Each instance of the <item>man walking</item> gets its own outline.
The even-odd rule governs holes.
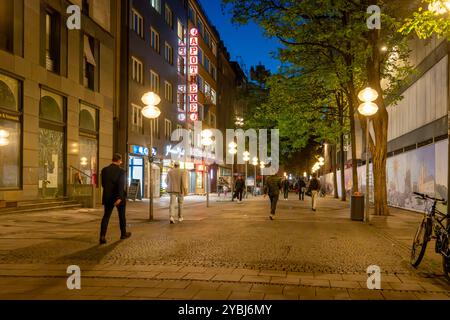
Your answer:
[[[282,184],[280,176],[275,175],[274,175],[267,177],[264,189],[264,196],[269,195],[271,206],[271,211],[269,217],[272,221],[273,220],[276,212],[277,203],[279,198],[280,189],[282,188]]]
[[[304,198],[306,190],[306,184],[303,178],[299,178],[298,182],[298,186],[299,200],[305,201],[304,200]]]
[[[243,193],[244,191],[245,185],[244,178],[243,180],[242,176],[239,176],[235,184],[235,192],[233,195],[232,201],[234,201],[234,198],[237,198],[239,202],[242,202]]]
[[[174,218],[176,203],[178,203],[178,221],[181,222],[183,221],[183,208],[184,196],[188,195],[187,179],[185,171],[180,169],[180,165],[177,161],[174,165],[174,168],[169,170],[167,176],[167,191],[170,195],[170,205],[169,209],[170,219],[170,224],[175,224]]]
[[[106,235],[110,217],[115,206],[118,211],[121,234],[121,239],[126,239],[130,237],[131,233],[126,231],[126,219],[125,215],[126,211],[126,171],[119,167],[122,165],[122,156],[116,153],[113,157],[112,164],[102,169],[101,173],[103,192],[102,199],[102,203],[104,206],[104,215],[101,223],[100,240],[100,244],[106,244]]]
[[[311,191],[312,205],[312,210],[315,211],[316,211],[317,201],[319,195],[319,191],[321,187],[320,185],[320,181],[317,179],[317,175],[318,174],[314,173],[312,174],[312,178],[309,185],[309,190]]]
[[[282,186],[284,194],[284,200],[288,200],[289,192],[289,188],[290,184],[288,179],[287,178],[286,176],[282,182]]]

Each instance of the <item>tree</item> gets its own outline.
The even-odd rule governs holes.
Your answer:
[[[378,91],[379,97],[377,101],[380,110],[373,119],[373,123],[375,135],[370,142],[374,166],[375,202],[375,214],[382,215],[388,214],[386,179],[387,135],[388,115],[384,101],[386,96],[393,97],[393,101],[398,100],[398,91],[400,79],[404,79],[408,69],[406,65],[397,63],[406,59],[407,53],[405,37],[398,33],[399,19],[396,15],[399,7],[394,3],[387,3],[383,1],[343,0],[328,1],[298,0],[223,0],[227,4],[231,4],[231,11],[236,22],[243,23],[252,20],[262,26],[268,36],[277,37],[285,46],[280,55],[301,69],[305,55],[311,61],[319,55],[329,58],[340,81],[336,89],[342,89],[345,94],[350,116],[351,132],[354,132],[353,119],[358,104],[357,91],[368,84]],[[368,7],[373,4],[381,6],[383,28],[379,30],[369,30],[366,23],[368,17],[366,13]],[[380,82],[384,79],[388,80],[388,87],[383,90]],[[355,156],[353,155],[353,169],[355,174],[356,169]],[[357,189],[357,181],[354,174],[354,190]],[[355,142],[352,136],[352,150],[354,151]],[[389,59],[394,53],[398,59]],[[381,47],[386,49],[383,53]]]
[[[399,31],[407,35],[414,32],[418,37],[420,39],[425,39],[430,38],[433,34],[450,40],[450,21],[449,17],[450,9],[450,1],[422,0],[420,5],[414,13],[405,19],[403,24]]]

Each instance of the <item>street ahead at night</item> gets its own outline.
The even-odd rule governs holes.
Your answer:
[[[320,209],[313,214],[308,199],[304,203],[291,193],[289,200],[280,202],[276,219],[271,221],[266,213],[269,208],[268,200],[261,197],[251,197],[242,203],[217,201],[217,196],[212,196],[210,209],[206,211],[204,197],[187,197],[185,219],[182,223],[169,224],[167,217],[167,197],[155,204],[155,221],[148,222],[145,202],[130,203],[128,209],[128,224],[133,237],[123,241],[119,240],[120,233],[116,217],[112,218],[107,246],[99,246],[96,231],[102,215],[101,210],[75,210],[60,212],[4,215],[0,217],[0,283],[2,287],[0,298],[7,299],[242,299],[250,300],[277,299],[450,299],[450,286],[442,274],[440,259],[429,249],[422,266],[416,270],[409,265],[410,243],[422,215],[395,209],[390,217],[374,217],[370,224],[350,220],[347,204],[331,198],[320,198]],[[69,265],[79,265],[81,270],[81,290],[68,291],[66,283],[68,276],[66,272]],[[381,267],[381,290],[368,290],[367,285],[368,276],[366,270],[371,264]]]

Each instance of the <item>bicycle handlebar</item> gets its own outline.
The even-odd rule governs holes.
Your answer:
[[[428,195],[422,193],[414,192],[413,192],[414,194],[419,196],[424,199],[428,199],[433,200],[439,202],[446,202],[445,199],[440,199],[428,196]]]

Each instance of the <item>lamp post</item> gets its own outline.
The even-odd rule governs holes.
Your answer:
[[[358,112],[362,115],[366,117],[366,195],[366,199],[365,222],[369,222],[370,218],[369,213],[369,192],[370,188],[369,181],[369,140],[370,136],[369,131],[370,119],[369,117],[377,113],[378,107],[374,102],[378,97],[377,91],[369,87],[368,87],[359,92],[358,97],[363,103],[358,107]]]
[[[208,208],[209,206],[209,202],[210,184],[209,165],[208,167],[207,160],[208,154],[206,151],[207,148],[213,144],[213,142],[211,138],[213,134],[211,130],[207,129],[203,130],[201,134],[202,138],[201,142],[204,147],[205,147],[205,172],[206,178],[205,176],[206,202]]]
[[[231,188],[232,200],[233,202],[234,188],[234,162],[235,156],[237,153],[237,146],[236,142],[233,141],[228,144],[229,148],[228,152],[233,156],[232,164],[231,181]]]
[[[264,190],[264,175],[263,171],[265,167],[265,163],[264,161],[260,161],[260,165],[262,180],[262,190]]]
[[[247,197],[247,187],[248,169],[248,162],[250,159],[250,153],[247,151],[246,150],[243,154],[243,159],[245,162],[245,197]]]
[[[160,116],[161,112],[156,106],[161,102],[161,98],[156,94],[152,92],[148,92],[143,95],[141,99],[145,106],[142,111],[142,115],[146,118],[150,119],[150,139],[149,156],[148,154],[149,160],[149,182],[150,186],[149,191],[149,220],[152,221],[154,216],[153,215],[153,176],[152,178],[153,172],[153,123],[154,119],[156,119]]]
[[[255,197],[256,193],[257,179],[257,171],[258,159],[259,158],[255,157],[252,159],[252,163],[254,167],[255,180],[254,183],[255,184],[254,187],[254,191],[253,193]]]

